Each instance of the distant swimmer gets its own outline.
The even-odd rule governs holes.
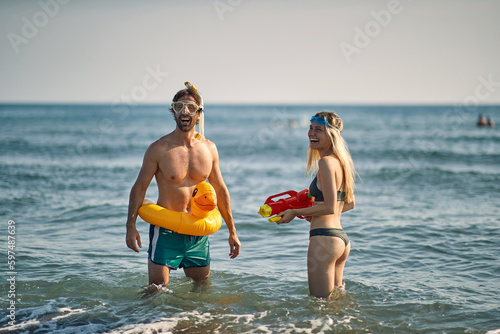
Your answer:
[[[479,114],[479,117],[477,122],[477,126],[480,127],[492,127],[492,129],[495,125],[493,119],[489,116],[485,117],[481,114]]]
[[[477,125],[479,127],[484,127],[488,126],[487,121],[487,119],[481,114],[480,113],[478,118]]]
[[[487,116],[487,126],[489,127],[493,127],[491,128],[495,127],[495,125],[493,119],[491,117]]]

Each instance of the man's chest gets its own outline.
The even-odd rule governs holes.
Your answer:
[[[187,149],[183,147],[167,150],[159,161],[159,168],[162,173],[163,174],[172,181],[181,181],[187,178],[195,180],[204,180],[208,178],[212,168],[212,158],[209,150],[201,148],[193,149]]]

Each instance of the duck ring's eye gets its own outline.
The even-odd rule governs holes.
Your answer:
[[[195,188],[193,192],[192,197],[193,197],[197,194],[198,190],[198,188]]]

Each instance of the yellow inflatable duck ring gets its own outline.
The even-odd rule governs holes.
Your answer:
[[[200,236],[213,234],[221,228],[222,220],[220,212],[216,209],[217,201],[216,194],[213,186],[206,182],[202,182],[197,185],[193,191],[191,199],[191,213],[180,212],[169,210],[158,205],[149,199],[145,199],[143,204],[139,209],[139,216],[145,221],[151,224],[165,228],[181,234]]]

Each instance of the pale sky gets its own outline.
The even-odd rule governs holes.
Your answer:
[[[0,4],[0,67],[0,103],[18,102],[135,103],[168,103],[187,79],[197,86],[207,103],[348,104],[449,104],[499,104],[500,97],[500,1],[494,0],[312,0],[308,1],[290,0],[194,0],[190,1],[130,0],[2,0]]]

